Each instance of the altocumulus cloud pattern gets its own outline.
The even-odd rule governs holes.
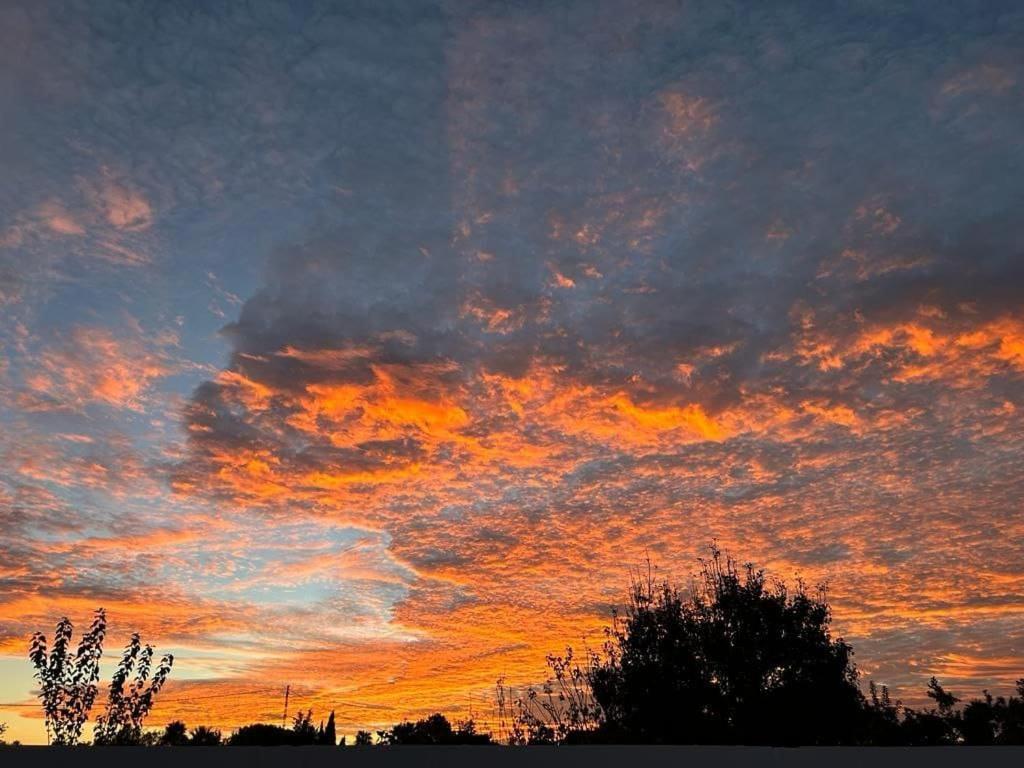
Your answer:
[[[836,627],[857,649],[860,669],[914,701],[932,673],[959,690],[1010,686],[1024,659],[1024,217],[1024,9],[1019,2],[398,2],[330,3],[14,2],[0,8],[0,557],[0,700],[28,699],[25,638],[63,612],[80,618],[103,603],[117,637],[133,628],[178,656],[176,690],[158,716],[214,711],[216,725],[279,715],[279,700],[260,686],[290,683],[318,711],[348,700],[338,731],[487,699],[498,675],[527,684],[543,676],[542,655],[586,636],[595,645],[633,565],[649,557],[679,579],[711,539],[787,579],[829,580]],[[41,723],[12,711],[3,715],[26,740],[42,732]]]

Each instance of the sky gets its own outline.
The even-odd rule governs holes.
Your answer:
[[[661,2],[154,2],[7,0],[0,11],[0,721],[26,743],[45,739],[26,653],[30,635],[67,615],[81,632],[99,605],[110,614],[109,658],[135,630],[177,662],[149,725],[180,719],[224,727],[281,717],[286,684],[294,708],[335,709],[342,734],[436,711],[489,723],[496,678],[518,687],[544,680],[546,653],[601,643],[611,608],[624,598],[631,568],[650,558],[661,574],[685,585],[711,542],[787,581],[828,582],[835,632],[853,644],[860,672],[916,703],[933,673],[959,695],[1007,691],[1024,672],[1024,13],[1020,2]]]

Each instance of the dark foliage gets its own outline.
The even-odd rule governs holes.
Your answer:
[[[231,735],[228,741],[229,746],[284,746],[295,745],[295,736],[291,730],[278,725],[270,724],[252,724],[241,727]]]
[[[160,744],[167,746],[183,746],[188,744],[189,740],[186,724],[182,721],[173,721],[167,725],[160,739]]]
[[[1015,694],[1008,697],[1000,696],[993,698],[987,691],[983,693],[984,698],[971,700],[965,707],[961,715],[960,731],[966,744],[1024,745],[1024,678],[1016,680]]]
[[[217,746],[221,744],[222,740],[222,735],[220,730],[215,729],[205,726],[198,726],[190,732],[188,745],[193,746]]]
[[[305,712],[299,711],[293,719],[293,723],[291,731],[296,744],[299,745],[314,745],[319,743],[319,737],[322,735],[312,723],[312,709]]]
[[[356,733],[354,742],[355,746],[371,746],[373,743],[373,734],[369,731],[361,730]]]
[[[651,569],[633,580],[625,616],[614,613],[603,654],[590,654],[581,668],[569,648],[564,657],[548,656],[547,663],[553,674],[540,690],[528,688],[526,695],[514,700],[501,679],[497,688],[500,736],[510,744],[639,743],[790,745],[995,745],[1024,743],[1024,680],[1017,682],[1017,696],[972,698],[964,706],[933,677],[926,693],[935,706],[917,711],[892,700],[887,688],[869,684],[869,698],[861,694],[851,646],[830,634],[831,616],[823,588],[811,593],[800,583],[794,591],[747,565],[741,568],[714,547],[710,559],[701,562],[700,576],[688,594],[652,578]]]
[[[919,710],[903,707],[900,702],[890,702],[885,688],[879,698],[873,683],[871,689],[872,696],[867,708],[868,737],[867,743],[882,745],[932,746],[961,744],[973,746],[1024,745],[1024,678],[1016,682],[1016,695],[994,697],[986,690],[981,698],[972,699],[962,707],[957,707],[961,700],[944,689],[936,679],[932,677],[926,694],[936,703],[931,708]]]
[[[154,650],[151,645],[142,646],[138,633],[132,635],[112,678],[105,712],[97,718],[94,730],[94,743],[98,745],[138,745],[144,743],[146,737],[142,729],[143,722],[155,703],[155,698],[166,682],[173,665],[173,655],[165,654],[154,672],[153,668]]]
[[[322,722],[317,733],[317,743],[326,746],[336,746],[337,740],[335,721],[335,712],[331,710],[326,726]]]
[[[159,736],[158,744],[164,746],[216,746],[221,744],[221,732],[206,726],[198,726],[189,733],[184,722],[180,721],[173,721],[166,726],[163,734]]]
[[[575,659],[573,649],[568,647],[564,656],[548,655],[546,662],[552,674],[539,690],[530,686],[523,695],[515,699],[506,688],[503,679],[498,681],[497,692],[500,729],[510,745],[540,745],[562,743],[584,743],[598,739],[598,729],[602,722],[602,712],[590,689],[589,672],[600,662],[594,653],[588,654],[588,667],[581,667]]]
[[[292,728],[287,728],[270,724],[253,724],[241,727],[228,740],[229,746],[307,746],[321,744],[325,733],[312,724],[312,710],[298,712],[293,719]]]
[[[415,722],[409,721],[397,724],[391,729],[378,732],[380,743],[388,745],[482,745],[492,743],[490,735],[477,733],[472,720],[457,725],[454,729],[449,721],[441,713],[436,713],[426,718]]]
[[[710,560],[702,561],[701,578],[687,596],[666,583],[656,584],[649,573],[633,582],[626,617],[615,616],[603,657],[594,659],[588,681],[604,716],[599,739],[634,743],[792,744],[857,744],[863,704],[850,645],[829,635],[830,613],[822,589],[811,595],[800,583],[793,592],[782,583],[770,583],[762,572],[748,565],[742,569],[714,548]]]
[[[99,666],[106,629],[106,614],[102,608],[96,611],[90,629],[81,639],[74,655],[70,653],[73,625],[66,616],[56,626],[52,647],[47,655],[47,642],[44,635],[37,632],[32,636],[29,657],[35,669],[35,676],[40,684],[39,696],[43,707],[48,741],[56,745],[74,745],[80,740],[83,726],[98,694]]]

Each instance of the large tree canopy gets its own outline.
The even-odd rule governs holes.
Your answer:
[[[839,744],[857,742],[864,707],[850,645],[830,635],[830,612],[822,590],[809,593],[801,583],[793,591],[748,565],[742,569],[715,549],[692,590],[685,594],[666,583],[656,583],[650,574],[633,580],[630,603],[625,616],[616,616],[603,657],[596,660],[589,673],[593,695],[604,711],[603,735],[616,740],[652,743]]]

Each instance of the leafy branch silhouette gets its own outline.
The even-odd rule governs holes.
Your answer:
[[[94,731],[94,743],[98,745],[137,744],[141,740],[143,721],[153,707],[154,699],[166,682],[173,665],[173,654],[165,654],[150,678],[154,656],[154,648],[148,644],[143,647],[138,633],[134,633],[124,651],[110,684],[105,714],[99,715]],[[131,681],[133,670],[136,677]]]
[[[106,612],[101,608],[96,610],[90,629],[82,637],[74,655],[69,654],[74,627],[68,617],[63,617],[56,626],[52,648],[48,651],[46,637],[37,631],[32,637],[29,657],[35,669],[34,677],[40,682],[39,696],[44,713],[48,742],[57,745],[74,745],[79,741],[83,727],[98,693],[99,667],[106,630]]]

